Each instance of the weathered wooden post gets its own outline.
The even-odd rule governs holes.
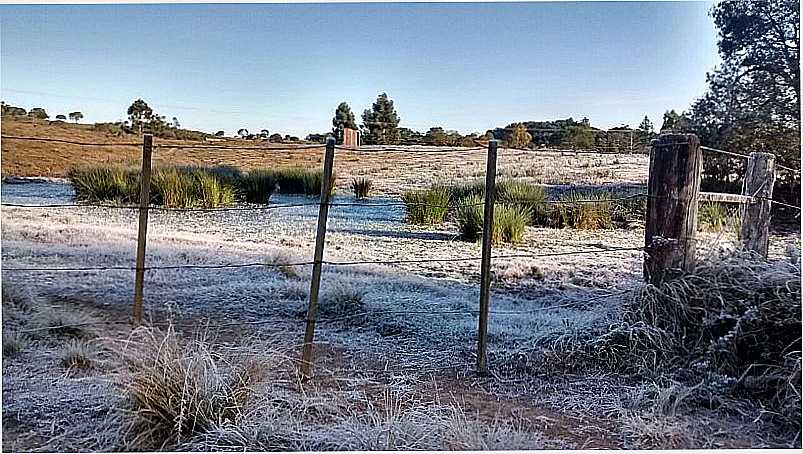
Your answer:
[[[335,139],[330,136],[326,142],[322,184],[321,190],[315,249],[307,315],[301,366],[303,377],[311,377],[312,353],[321,276],[330,196],[331,192],[335,145]]]
[[[765,259],[768,253],[768,241],[771,213],[773,189],[776,177],[775,168],[775,155],[768,153],[753,152],[749,154],[747,169],[742,191],[742,195],[754,197],[752,203],[742,205],[741,228],[741,238],[745,249],[755,252]]]
[[[695,239],[697,227],[698,198],[701,180],[702,155],[698,136],[691,134],[667,134],[659,137],[653,144],[650,157],[645,235],[644,277],[648,282],[656,284],[681,272],[693,270],[695,265]]]
[[[152,150],[152,134],[145,134],[143,137],[143,150],[140,180],[140,192],[139,215],[136,264],[135,289],[133,310],[134,324],[137,325],[141,324],[143,315],[143,291],[145,267],[145,259],[148,217],[149,213],[150,195],[151,166]]]
[[[495,184],[498,140],[491,140],[488,145],[486,165],[485,199],[484,206],[481,270],[480,304],[478,338],[477,363],[477,372],[482,375],[487,374],[487,337],[490,296],[490,290],[491,278],[490,273],[493,225],[493,217],[496,188]]]

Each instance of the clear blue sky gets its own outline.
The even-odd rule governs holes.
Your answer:
[[[131,101],[140,96],[162,115],[178,118],[184,127],[232,133],[241,127],[297,135],[330,130],[334,109],[340,101],[348,101],[358,118],[381,91],[393,98],[403,126],[421,130],[437,125],[467,133],[519,121],[588,116],[594,126],[606,128],[626,123],[635,128],[646,113],[658,127],[665,109],[682,110],[705,91],[705,73],[717,65],[716,31],[708,14],[712,2],[538,3],[396,4],[297,4],[0,6],[0,95],[6,102],[28,108],[43,105],[51,116],[80,109],[88,122],[122,120]]]

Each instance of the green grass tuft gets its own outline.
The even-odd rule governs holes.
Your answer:
[[[405,204],[407,215],[406,219],[409,223],[423,225],[437,224],[442,223],[447,210],[450,197],[448,188],[434,184],[431,188],[424,190],[414,190],[405,192],[402,196],[402,199]]]
[[[359,199],[363,199],[368,197],[371,191],[372,187],[372,180],[365,178],[355,178],[352,182],[352,189],[356,198]]]
[[[502,243],[518,244],[522,242],[526,226],[531,219],[531,213],[527,207],[518,205],[508,205],[497,203],[494,207],[492,241],[497,244]],[[456,219],[462,238],[467,241],[477,241],[481,236],[483,227],[484,215],[483,198],[477,194],[460,200],[457,208]]]
[[[247,203],[262,203],[267,204],[271,196],[276,189],[277,181],[275,174],[271,171],[262,169],[257,169],[249,172],[240,178],[238,185],[242,195]]]
[[[611,202],[607,201],[611,198],[610,194],[604,191],[594,192],[586,192],[572,191],[560,199],[565,203],[557,204],[553,212],[552,219],[555,227],[568,227],[587,230],[606,229],[613,228],[613,223]]]

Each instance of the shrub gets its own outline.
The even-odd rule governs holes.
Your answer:
[[[426,225],[442,223],[446,212],[448,208],[449,198],[449,192],[447,188],[442,186],[434,185],[430,188],[425,190],[413,190],[405,192],[402,197],[407,213],[407,221],[413,224]]]
[[[768,262],[744,252],[729,253],[721,251],[698,263],[695,271],[657,286],[645,285],[624,305],[618,321],[599,331],[560,336],[543,357],[556,367],[574,369],[601,368],[641,375],[664,374],[720,396],[745,397],[756,400],[798,431],[800,427],[801,278],[799,262],[780,261]]]
[[[272,194],[276,190],[277,182],[274,172],[262,169],[257,169],[249,172],[239,180],[239,186],[245,200],[250,203],[268,203]]]
[[[368,179],[364,178],[359,179],[355,178],[352,182],[352,188],[356,198],[361,199],[367,198],[372,188],[372,181]]]
[[[613,227],[611,204],[608,200],[612,197],[606,192],[584,192],[572,191],[567,195],[561,198],[562,203],[556,204],[552,222],[555,227],[568,227],[591,230],[600,229],[608,229]]]
[[[211,352],[210,346],[201,341],[181,343],[171,329],[165,333],[147,328],[139,328],[132,333],[132,338],[121,347],[118,353],[124,364],[127,373],[121,376],[123,386],[131,400],[132,411],[124,413],[131,419],[126,421],[129,448],[137,450],[153,450],[206,432],[221,424],[232,424],[240,418],[253,393],[253,386],[264,378],[266,371],[260,364],[252,361],[232,361]]]

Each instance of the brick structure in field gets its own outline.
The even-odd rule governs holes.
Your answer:
[[[350,128],[345,128],[343,138],[343,147],[358,148],[360,145],[360,135],[358,131]]]

